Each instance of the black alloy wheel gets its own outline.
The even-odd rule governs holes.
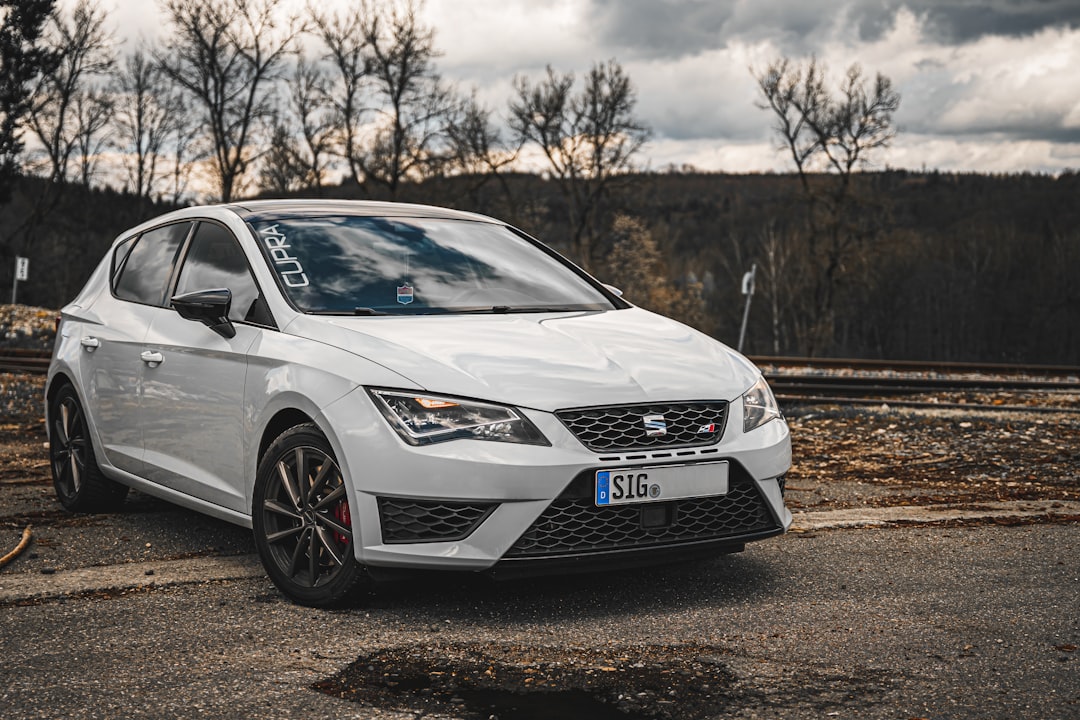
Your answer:
[[[128,488],[105,477],[96,462],[86,414],[73,387],[66,383],[50,399],[49,418],[51,428],[49,450],[55,492],[62,505],[68,510],[74,512],[96,512],[116,509],[127,495]]]
[[[292,600],[303,605],[322,607],[338,604],[360,583],[365,574],[354,558],[354,538],[345,482],[328,441],[314,424],[304,424],[286,431],[273,442],[260,462],[253,498],[253,527],[257,549],[266,570],[277,587]]]

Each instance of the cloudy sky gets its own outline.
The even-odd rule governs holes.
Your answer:
[[[442,74],[465,91],[473,87],[489,108],[504,109],[515,74],[539,77],[546,65],[580,74],[594,62],[616,58],[628,72],[638,89],[638,114],[655,132],[641,159],[654,169],[687,163],[702,169],[735,172],[790,170],[770,135],[770,116],[756,107],[756,87],[750,71],[784,55],[796,60],[816,56],[836,75],[856,61],[868,72],[888,75],[903,97],[895,120],[899,133],[893,147],[877,156],[879,167],[999,172],[1080,170],[1080,0],[639,0],[427,0],[423,16],[436,29]],[[152,37],[160,25],[151,0],[113,0],[114,22],[119,38]],[[320,0],[321,8],[347,0]]]

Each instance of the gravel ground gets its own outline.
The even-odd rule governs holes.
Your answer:
[[[21,426],[30,426],[43,423],[43,401],[45,376],[16,373],[8,373],[0,372],[0,422],[7,424],[17,424]]]
[[[52,350],[55,333],[55,321],[58,311],[37,307],[20,305],[0,304],[0,348],[13,349]]]
[[[1045,499],[1073,500],[1080,498],[1080,414],[1035,414],[1020,412],[984,412],[978,414],[956,410],[826,406],[801,408],[789,420],[792,430],[794,466],[788,477],[788,505],[802,510],[873,505],[967,503],[996,500]]]

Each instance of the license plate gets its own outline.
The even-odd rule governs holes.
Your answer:
[[[726,460],[714,463],[597,470],[595,478],[595,506],[603,506],[667,501],[686,498],[722,495],[727,494],[729,464]]]

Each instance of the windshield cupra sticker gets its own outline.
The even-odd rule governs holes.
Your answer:
[[[260,236],[268,250],[277,271],[286,285],[295,288],[309,286],[309,280],[300,261],[290,254],[290,246],[285,235],[278,230],[278,225],[274,224],[259,231]]]

